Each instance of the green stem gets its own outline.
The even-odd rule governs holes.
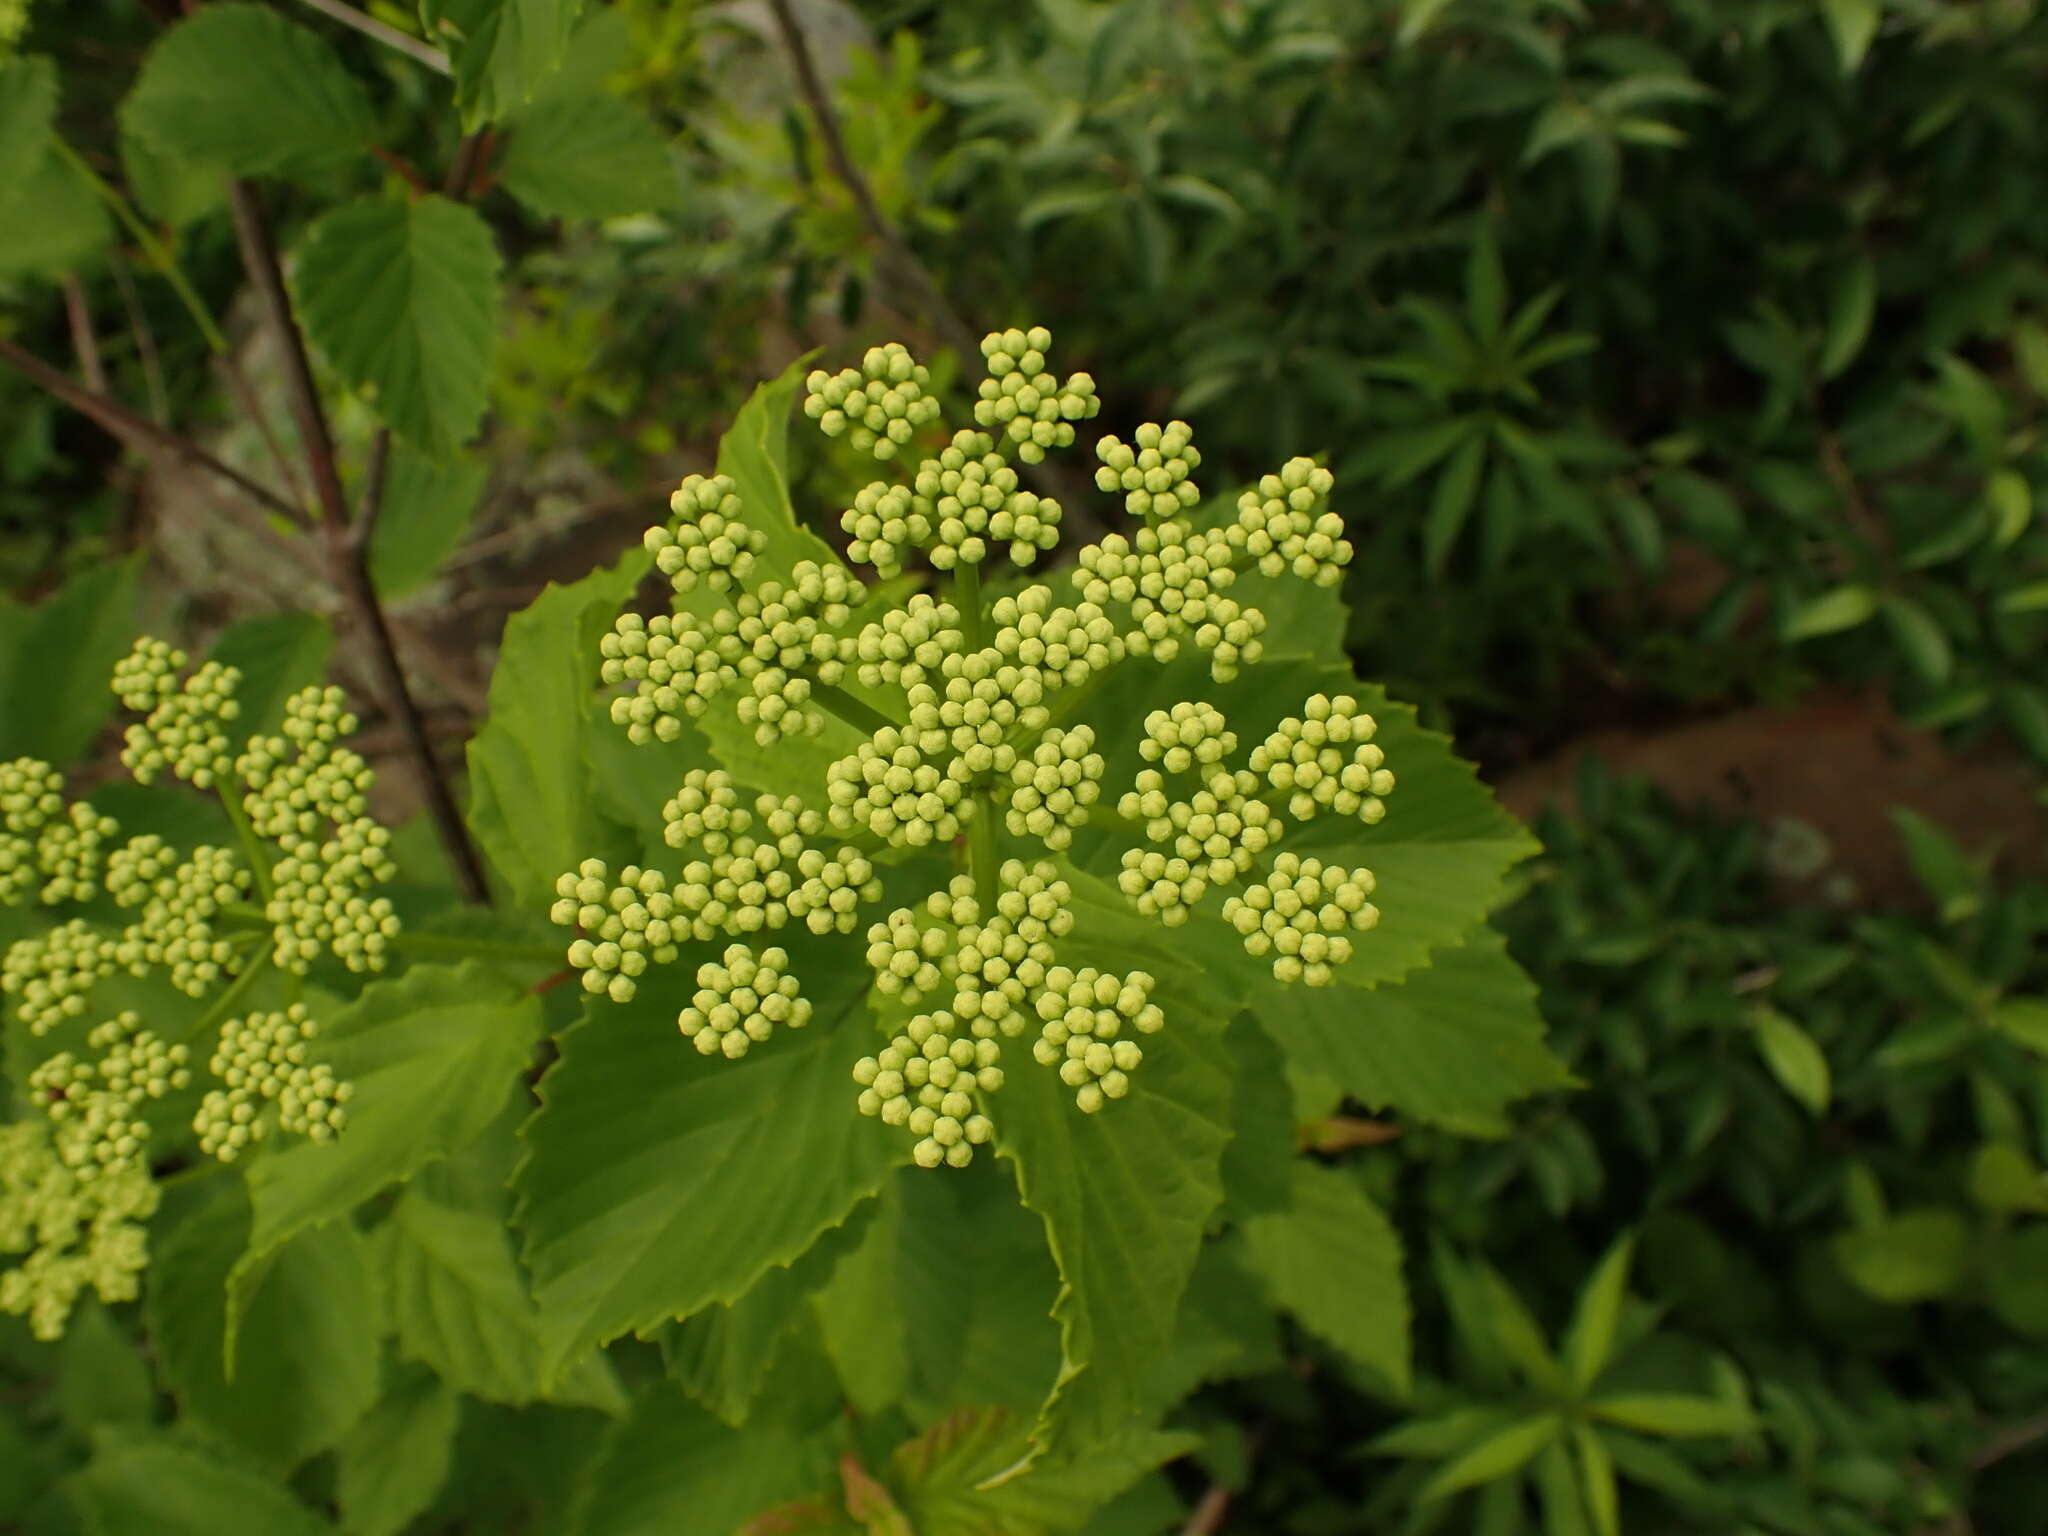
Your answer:
[[[99,176],[82,157],[60,137],[51,141],[65,163],[88,183],[135,240],[153,266],[165,278],[194,321],[210,350],[219,355],[229,352],[229,343],[211,314],[166,247],[128,201],[118,190]]]
[[[564,951],[560,948],[457,936],[402,931],[389,941],[390,947],[401,955],[418,956],[447,955],[499,960],[508,963],[527,963],[552,967],[561,964]]]
[[[975,812],[967,828],[969,865],[975,888],[976,899],[984,922],[994,914],[999,891],[996,828],[997,807],[992,794],[986,787],[975,789],[972,798]]]
[[[227,1018],[240,998],[256,980],[270,970],[273,964],[273,955],[269,948],[263,947],[244,969],[216,999],[202,1016],[187,1038],[202,1037],[216,1028]]]
[[[864,733],[871,734],[883,728],[900,726],[903,722],[894,720],[843,689],[813,681],[811,699],[829,713]]]
[[[273,892],[269,867],[262,844],[258,838],[244,808],[224,783],[216,782],[216,792],[239,839],[244,856],[250,867],[257,891],[259,909],[268,923],[267,915]]]
[[[981,598],[981,587],[978,565],[962,561],[954,567],[954,606],[960,611],[965,647],[970,652],[980,650],[984,645],[985,624]]]

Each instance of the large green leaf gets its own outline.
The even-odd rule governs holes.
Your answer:
[[[455,967],[419,967],[397,980],[371,985],[353,1005],[323,1023],[318,1046],[338,1077],[355,1085],[347,1129],[330,1144],[299,1143],[254,1159],[247,1176],[255,1216],[247,1251],[235,1267],[231,1287],[238,1301],[246,1296],[272,1254],[296,1233],[345,1215],[367,1199],[476,1139],[499,1112],[515,1079],[528,1066],[540,1029],[540,1004],[478,963]]]
[[[414,1369],[403,1372],[339,1447],[336,1465],[337,1500],[341,1508],[343,1529],[353,1536],[396,1536],[430,1505],[447,1475],[460,1406],[456,1392],[430,1372]]]
[[[398,598],[426,583],[462,542],[474,514],[487,477],[486,465],[473,457],[438,461],[400,445],[393,448],[381,511],[370,546],[370,570],[379,594],[387,600]]]
[[[534,211],[546,216],[601,219],[664,209],[676,203],[681,189],[659,129],[645,113],[609,93],[549,97],[534,104],[508,125],[510,140],[498,172],[507,189]]]
[[[0,622],[0,761],[27,754],[64,767],[80,757],[104,729],[116,706],[108,683],[114,664],[130,649],[136,630],[136,600],[142,558],[138,555],[79,570],[52,598],[25,612],[0,600],[6,622]]]
[[[474,210],[437,195],[404,202],[371,196],[333,208],[311,227],[301,248],[294,278],[298,312],[307,332],[337,372],[352,386],[368,393],[381,418],[402,438],[430,455],[447,455],[474,436],[484,410],[499,301],[500,259],[489,228]]]
[[[66,1486],[87,1530],[97,1536],[128,1536],[145,1531],[154,1536],[217,1536],[224,1531],[261,1531],[266,1536],[333,1536],[334,1529],[270,1479],[234,1463],[204,1445],[166,1435],[102,1435],[93,1458]]]
[[[170,28],[149,51],[134,89],[121,108],[122,130],[165,159],[216,166],[237,175],[304,175],[366,152],[375,125],[367,96],[333,49],[316,33],[263,6],[235,3],[206,5]]]
[[[49,59],[35,56],[20,56],[0,60],[0,186],[8,187],[10,192],[0,192],[0,200],[8,199],[12,187],[27,179],[48,154],[58,98],[55,66]]]
[[[1436,951],[1428,967],[1410,972],[1402,983],[1365,989],[1342,985],[1253,993],[1255,1011],[1296,1068],[1330,1079],[1372,1109],[1391,1107],[1415,1118],[1470,1132],[1499,1131],[1505,1105],[1526,1095],[1560,1088],[1570,1081],[1564,1066],[1543,1044],[1544,1024],[1535,1004],[1536,987],[1507,953],[1504,941],[1492,929],[1482,928],[1466,944]]]
[[[567,587],[550,586],[534,602],[507,622],[489,695],[489,716],[468,747],[471,795],[468,821],[480,845],[521,905],[537,909],[553,902],[557,877],[602,850],[596,808],[586,788],[586,737],[592,731],[615,731],[597,705],[598,642],[650,563],[645,551],[633,551],[613,567],[601,569]]]
[[[1299,1161],[1291,1167],[1293,1200],[1285,1210],[1253,1216],[1242,1227],[1250,1260],[1275,1302],[1402,1397],[1410,1385],[1409,1310],[1399,1239],[1388,1219],[1352,1178],[1337,1169]]]
[[[628,1005],[592,1002],[585,1018],[561,1038],[561,1058],[538,1085],[543,1106],[522,1131],[529,1152],[515,1179],[524,1249],[556,1364],[599,1343],[741,1298],[772,1266],[789,1265],[879,1188],[889,1170],[907,1160],[910,1140],[855,1112],[851,1067],[876,1044],[864,1003],[866,971],[848,944],[785,940],[815,1011],[810,1025],[755,1047],[740,1061],[704,1057],[679,1036],[674,1019],[691,990],[688,961],[642,978],[639,995]]]
[[[279,1247],[246,1298],[233,1346],[233,1375],[227,1369],[227,1279],[250,1225],[250,1211],[239,1191],[230,1186],[198,1209],[183,1212],[156,1244],[145,1310],[161,1376],[187,1419],[225,1437],[281,1472],[334,1445],[366,1412],[378,1394],[378,1316],[372,1278],[361,1238],[343,1221],[300,1233]]]
[[[659,1383],[638,1398],[632,1417],[616,1427],[586,1476],[571,1529],[582,1536],[732,1536],[751,1517],[773,1506],[810,1493],[825,1482],[831,1463],[830,1442],[777,1425],[754,1425],[741,1432],[722,1424],[671,1384]]]
[[[420,0],[422,24],[450,50],[465,127],[471,128],[500,119],[526,103],[560,67],[583,0]]]
[[[1145,1059],[1126,1098],[1085,1116],[1054,1073],[1023,1060],[1011,1069],[994,1113],[1001,1154],[1014,1162],[1025,1205],[1042,1217],[1062,1285],[1054,1310],[1061,1326],[1063,1366],[1035,1442],[1040,1449],[1114,1441],[1141,1430],[1149,1374],[1172,1340],[1179,1301],[1196,1261],[1206,1223],[1222,1201],[1221,1155],[1230,1134],[1231,1066],[1220,1036],[1215,989],[1164,931],[1111,905],[1119,898],[1079,872],[1068,873],[1076,892],[1077,927],[1059,946],[1062,964],[1154,973],[1167,1027],[1145,1041]]]
[[[334,633],[325,619],[313,612],[291,611],[260,615],[236,623],[220,634],[207,659],[235,667],[243,674],[235,695],[240,708],[236,728],[247,733],[274,732],[282,726],[286,697],[322,680],[333,647]]]

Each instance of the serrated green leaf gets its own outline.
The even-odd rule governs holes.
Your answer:
[[[1877,596],[1869,587],[1858,583],[1845,583],[1811,598],[1793,610],[1781,627],[1780,639],[1792,642],[1838,633],[1860,626],[1876,614],[1878,607]]]
[[[856,949],[785,940],[815,1011],[810,1025],[754,1048],[742,1061],[706,1058],[678,1035],[674,1018],[690,991],[684,966],[642,978],[639,996],[625,1006],[593,1001],[585,1018],[561,1038],[561,1058],[538,1085],[543,1106],[521,1133],[529,1151],[515,1178],[524,1251],[555,1362],[611,1339],[742,1297],[770,1267],[790,1264],[879,1189],[890,1170],[908,1161],[909,1138],[855,1112],[851,1069],[876,1043],[864,1002],[866,975]]]
[[[404,1370],[339,1447],[336,1462],[336,1492],[342,1515],[341,1528],[351,1536],[396,1536],[430,1505],[447,1476],[458,1419],[459,1400],[454,1390],[427,1371]]]
[[[1401,1398],[1410,1390],[1409,1304],[1402,1274],[1402,1249],[1396,1232],[1378,1206],[1341,1170],[1298,1161],[1291,1168],[1292,1201],[1285,1210],[1253,1216],[1242,1225],[1250,1261],[1276,1304],[1294,1314],[1307,1329],[1344,1353]]]
[[[1646,1433],[1671,1438],[1732,1436],[1753,1432],[1757,1425],[1747,1409],[1718,1399],[1680,1394],[1613,1394],[1589,1400],[1587,1410],[1604,1421]]]
[[[1062,1284],[1053,1310],[1061,1325],[1063,1357],[1060,1377],[1034,1440],[1040,1450],[1120,1440],[1135,1431],[1149,1371],[1171,1343],[1176,1310],[1197,1258],[1206,1222],[1223,1200],[1220,1159],[1230,1132],[1228,1059],[1214,1031],[1214,994],[1172,941],[1135,916],[1115,923],[1117,897],[1077,870],[1063,872],[1089,910],[1062,945],[1063,964],[1152,972],[1167,1030],[1148,1040],[1128,1097],[1085,1116],[1055,1074],[1022,1061],[1008,1076],[997,1112],[998,1152],[1014,1164],[1024,1204],[1041,1217]]]
[[[557,878],[599,852],[600,825],[594,799],[586,792],[589,735],[617,730],[597,709],[598,642],[651,562],[645,550],[633,550],[612,567],[601,569],[567,587],[549,586],[533,603],[507,621],[490,689],[488,716],[468,747],[470,794],[468,823],[479,845],[520,905],[539,910],[553,902]]]
[[[1846,1275],[1860,1288],[1881,1301],[1901,1305],[1947,1295],[1964,1280],[1968,1259],[1968,1229],[1959,1214],[1946,1208],[1924,1208],[1899,1213],[1869,1228],[1838,1235],[1833,1242],[1834,1255]]]
[[[243,1300],[239,1327],[230,1339],[227,1282],[251,1225],[250,1207],[231,1184],[197,1210],[187,1210],[156,1244],[144,1312],[161,1377],[187,1419],[230,1441],[281,1473],[334,1445],[369,1408],[378,1393],[378,1318],[373,1284],[362,1241],[350,1225],[339,1221],[299,1233],[269,1250],[271,1260]],[[233,1348],[233,1376],[225,1371],[227,1349]]]
[[[1882,14],[1881,0],[1820,0],[1821,9],[1834,42],[1843,73],[1852,74],[1858,70],[1876,33]]]
[[[1868,255],[1861,255],[1837,278],[1830,295],[1827,321],[1818,364],[1822,378],[1831,379],[1843,372],[1863,350],[1873,320],[1877,291],[1876,266]]]
[[[366,152],[373,139],[374,123],[368,96],[320,35],[261,5],[231,3],[204,6],[166,31],[146,56],[134,89],[121,107],[121,128],[160,157],[181,163],[214,166],[240,176],[295,176],[316,172]]]
[[[47,153],[21,180],[0,188],[0,276],[60,277],[86,265],[109,242],[111,227],[107,210],[90,184],[57,152],[54,139]]]
[[[1831,1076],[1827,1060],[1820,1048],[1796,1022],[1776,1010],[1767,1007],[1758,1009],[1750,1016],[1759,1053],[1778,1083],[1816,1117],[1825,1113],[1831,1096]]]
[[[1418,1504],[1434,1503],[1464,1490],[1501,1479],[1517,1471],[1559,1436],[1564,1422],[1553,1415],[1546,1415],[1498,1430],[1447,1463],[1422,1486],[1415,1496]]]
[[[31,609],[0,601],[0,686],[0,761],[26,755],[66,767],[84,754],[115,712],[115,700],[107,684],[113,667],[133,643],[137,625],[136,608],[141,557],[131,556],[99,566],[82,568],[56,594]]]
[[[348,385],[367,393],[380,418],[405,440],[429,455],[447,456],[474,436],[484,411],[499,304],[500,260],[490,229],[475,211],[438,195],[407,202],[368,197],[333,208],[312,225],[300,250],[295,272],[296,308],[309,336]]]
[[[1580,1292],[1574,1316],[1562,1343],[1561,1353],[1569,1381],[1581,1393],[1592,1386],[1611,1361],[1634,1251],[1633,1234],[1621,1238],[1610,1248]]]
[[[1562,1063],[1547,1048],[1534,985],[1508,955],[1504,941],[1491,929],[1480,929],[1466,945],[1434,951],[1428,965],[1410,972],[1399,985],[1280,990],[1251,1001],[1263,1025],[1281,1045],[1296,1069],[1330,1078],[1371,1109],[1396,1108],[1406,1115],[1459,1130],[1503,1126],[1502,1111],[1517,1098],[1562,1087],[1570,1080]]]
[[[549,96],[523,111],[507,126],[509,142],[497,174],[509,192],[542,216],[594,219],[665,210],[677,202],[681,189],[659,130],[646,114],[611,94],[595,93],[575,96]]]
[[[303,1143],[274,1150],[251,1163],[247,1177],[254,1214],[248,1250],[235,1266],[229,1285],[237,1311],[274,1251],[299,1232],[344,1216],[365,1200],[476,1139],[499,1112],[515,1080],[527,1067],[540,1030],[540,1004],[478,963],[458,967],[418,966],[397,980],[373,984],[349,1007],[322,1022],[319,1046],[338,1078],[355,1084],[346,1131],[329,1144]]]
[[[332,1536],[335,1529],[270,1479],[231,1462],[205,1446],[167,1435],[104,1436],[92,1460],[66,1483],[67,1490],[93,1536],[124,1536],[147,1531],[153,1536],[216,1536],[227,1530],[260,1530],[267,1536]]]
[[[381,512],[373,533],[369,557],[372,579],[380,596],[389,601],[403,596],[429,581],[463,541],[487,479],[487,466],[476,458],[434,460],[400,443],[392,447]]]
[[[832,1442],[822,1436],[804,1436],[782,1425],[764,1424],[737,1431],[719,1422],[670,1383],[659,1382],[637,1397],[632,1416],[615,1427],[585,1475],[570,1529],[578,1536],[676,1536],[681,1533],[727,1536],[755,1515],[779,1503],[808,1495],[825,1484],[832,1467]]]
[[[1029,1475],[988,1487],[982,1485],[1017,1460],[1031,1424],[999,1409],[970,1408],[951,1414],[895,1449],[890,1458],[889,1481],[905,1516],[907,1531],[972,1533],[976,1536],[1041,1536],[1084,1529],[1089,1515],[1153,1468],[1196,1443],[1190,1434],[1152,1433],[1111,1444],[1091,1446],[1062,1461],[1036,1464]]]
[[[583,0],[421,0],[420,15],[427,32],[450,52],[465,128],[472,130],[514,112],[541,91],[562,64]]]

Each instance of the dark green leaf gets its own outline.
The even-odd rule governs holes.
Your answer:
[[[1717,1399],[1688,1394],[1614,1394],[1590,1400],[1588,1411],[1607,1422],[1662,1437],[1724,1437],[1751,1433],[1757,1426],[1747,1408]]]
[[[1804,602],[1790,613],[1780,628],[1780,639],[1791,642],[1838,633],[1860,626],[1874,616],[1878,609],[1877,597],[1868,586],[1847,582]]]
[[[1612,1360],[1621,1311],[1626,1298],[1628,1277],[1634,1251],[1633,1235],[1623,1237],[1610,1248],[1580,1292],[1574,1317],[1564,1338],[1561,1351],[1567,1374],[1574,1388],[1581,1392],[1591,1387]]]
[[[298,312],[309,336],[348,384],[369,394],[379,415],[399,436],[430,455],[446,456],[474,436],[483,414],[498,310],[500,261],[490,229],[475,211],[440,196],[427,196],[408,203],[369,197],[333,208],[311,227],[300,250],[295,283]]]
[[[677,201],[681,189],[661,135],[651,118],[613,95],[590,94],[545,98],[521,113],[508,126],[510,141],[498,173],[506,188],[534,211],[545,216],[600,219],[667,209]]]
[[[399,443],[392,448],[381,512],[372,539],[369,563],[378,594],[387,600],[400,598],[430,580],[464,539],[488,475],[486,465],[473,457],[437,461]]]
[[[1458,449],[1438,477],[1424,528],[1425,564],[1433,580],[1441,580],[1451,552],[1474,503],[1486,455],[1485,440],[1475,437],[1467,439]]]
[[[388,1390],[338,1448],[336,1471],[337,1497],[342,1513],[342,1529],[351,1536],[398,1536],[431,1504],[447,1475],[458,1420],[459,1398],[448,1386],[428,1372],[416,1369],[400,1372]]]
[[[1868,255],[1862,255],[1837,279],[1831,292],[1826,330],[1823,337],[1819,363],[1821,376],[1826,379],[1834,378],[1847,368],[1861,351],[1868,336],[1874,313],[1877,289],[1875,264]]]
[[[282,724],[287,696],[322,681],[333,646],[333,631],[321,616],[306,612],[285,612],[244,619],[223,631],[208,654],[208,659],[240,670],[243,676],[235,694],[241,709],[237,728],[251,732],[275,732]]]
[[[471,129],[502,119],[535,97],[561,65],[583,0],[421,0],[420,15],[428,34],[447,47],[452,61],[465,127]]]
[[[84,567],[47,601],[24,612],[0,599],[0,663],[0,761],[28,755],[65,767],[79,758],[100,734],[116,709],[108,681],[114,665],[134,643],[140,554],[94,567]]]
[[[225,1531],[261,1531],[266,1536],[333,1536],[334,1529],[270,1479],[244,1469],[202,1445],[164,1435],[106,1436],[92,1460],[66,1486],[93,1536],[126,1536],[147,1531],[152,1536],[218,1536]]]
[[[1831,1094],[1831,1077],[1827,1059],[1810,1035],[1793,1020],[1774,1009],[1764,1007],[1750,1015],[1759,1052],[1778,1083],[1814,1115],[1825,1114]]]
[[[0,202],[9,201],[13,188],[26,181],[48,155],[58,99],[56,70],[51,60],[33,55],[0,59],[0,188]]]

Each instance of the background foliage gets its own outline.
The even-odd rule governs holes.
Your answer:
[[[2039,771],[2048,761],[2048,554],[2040,409],[2048,390],[2046,18],[2030,0],[1263,0],[794,4],[863,189],[849,187],[764,7],[495,0],[362,7],[410,51],[305,4],[39,0],[0,67],[0,570],[0,752],[72,764],[74,794],[110,776],[106,669],[145,624],[271,667],[275,697],[328,664],[381,707],[393,818],[419,805],[350,575],[350,527],[445,765],[469,742],[468,814],[501,890],[531,897],[606,835],[630,854],[646,765],[542,723],[588,715],[589,647],[638,574],[615,560],[750,395],[797,353],[903,337],[946,374],[955,329],[1040,321],[1107,386],[1102,432],[1184,416],[1219,487],[1319,455],[1356,543],[1342,637],[1359,671],[1456,738],[1518,807],[1561,789],[1497,928],[1383,993],[1369,1032],[1319,1006],[1216,1034],[1204,1077],[1275,1083],[1266,1132],[1307,1149],[1274,1186],[1223,1163],[1217,1220],[1146,1394],[1167,1416],[1154,1439],[991,1501],[973,1487],[1007,1462],[1060,1354],[1049,1259],[1001,1164],[937,1183],[896,1176],[858,1219],[741,1289],[685,1282],[594,1319],[566,1198],[549,1207],[545,1118],[520,1141],[525,1043],[563,1037],[542,1084],[603,1083],[578,1113],[605,1120],[648,1079],[622,1011],[582,1026],[541,958],[461,972],[453,951],[359,992],[360,1061],[403,1039],[424,1082],[468,1084],[445,1124],[338,1188],[171,1186],[144,1305],[82,1311],[60,1345],[0,1327],[0,1517],[32,1530],[214,1529],[228,1509],[276,1530],[727,1529],[782,1504],[765,1530],[1993,1532],[2026,1528],[2043,1495],[2048,1307],[2048,994]],[[1660,786],[1569,762],[1722,719],[1828,748],[1814,709],[1873,719],[1894,750],[1839,766],[1831,838],[1754,784],[1732,818],[1739,752]],[[430,818],[402,828],[415,930],[477,945],[552,945],[514,915],[456,916]],[[252,208],[281,257],[330,447],[301,418],[248,241]],[[701,1168],[704,1224],[723,1224],[748,1154],[737,1125],[664,1150]],[[824,533],[853,481],[849,457],[807,445],[789,463],[795,502]],[[113,785],[93,792],[131,830],[207,834],[169,800]],[[243,1289],[243,1377],[218,1372],[231,1265],[244,1250],[280,1255]],[[281,493],[283,509],[238,498],[163,441],[168,430]],[[114,436],[19,365],[23,356],[126,406]],[[2007,797],[1976,817],[1952,790],[1986,763]],[[918,1327],[873,1326],[901,1293],[936,1298]],[[1445,1017],[1487,1040],[1491,1079],[1442,1035]],[[289,1416],[264,1379],[320,1383]],[[686,1319],[590,1350],[665,1309]],[[1939,766],[1907,785],[1903,741]]]

